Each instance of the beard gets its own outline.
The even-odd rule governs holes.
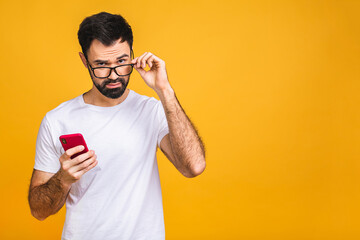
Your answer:
[[[116,99],[121,97],[124,93],[126,89],[129,82],[130,77],[129,75],[127,80],[126,82],[125,78],[120,77],[115,80],[108,79],[104,80],[101,84],[97,84],[91,76],[93,83],[99,91],[100,93],[109,98]],[[120,81],[121,85],[121,86],[117,88],[107,88],[106,85],[109,84],[119,83]]]

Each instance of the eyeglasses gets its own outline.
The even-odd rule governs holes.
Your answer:
[[[93,68],[89,63],[87,60],[87,63],[92,71],[95,77],[102,79],[107,78],[111,75],[112,70],[119,76],[127,76],[131,74],[132,73],[134,64],[124,64],[113,67],[97,67]],[[133,51],[131,49],[131,51],[133,55]]]
[[[133,65],[135,64],[125,64],[114,67],[99,67],[93,68],[88,62],[88,64],[92,71],[95,77],[102,79],[103,78],[107,78],[111,75],[111,71],[114,70],[115,73],[119,76],[127,76],[131,74],[133,70]]]

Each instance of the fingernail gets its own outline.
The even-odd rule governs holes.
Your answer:
[[[82,144],[80,147],[81,150],[84,150],[85,148]]]

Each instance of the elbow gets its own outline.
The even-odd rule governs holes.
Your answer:
[[[35,217],[37,220],[42,221],[46,219],[46,218]]]
[[[46,219],[46,217],[41,217],[34,214],[32,214],[37,220],[42,221]]]
[[[32,216],[38,220],[41,221],[45,220],[49,215],[46,216],[45,217],[43,213],[42,215],[41,212],[45,213],[41,210],[42,207],[35,203],[37,202],[33,197],[31,193],[31,191],[32,189],[29,190],[28,201],[31,213]]]
[[[31,210],[31,212],[32,216],[36,218],[37,220],[42,221],[46,219],[48,217],[45,217],[38,215],[35,211]]]
[[[204,157],[203,159],[200,160],[202,161],[198,161],[198,163],[191,167],[187,174],[184,174],[185,177],[189,178],[193,178],[203,173],[206,167],[206,162]]]

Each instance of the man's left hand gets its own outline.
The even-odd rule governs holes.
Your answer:
[[[159,94],[160,93],[171,88],[170,84],[168,80],[166,69],[164,61],[153,54],[149,52],[145,52],[144,54],[139,57],[137,57],[130,62],[135,65],[134,67],[139,73],[144,80],[146,84]],[[150,70],[144,70],[148,64]]]

